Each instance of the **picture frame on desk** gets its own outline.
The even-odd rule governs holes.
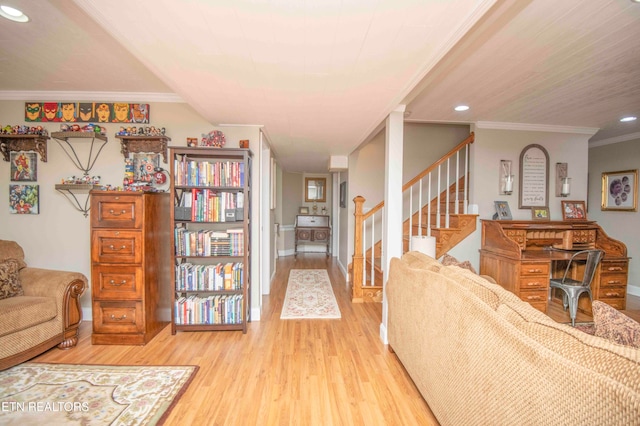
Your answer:
[[[533,221],[549,221],[550,219],[550,215],[548,207],[533,207],[535,208],[531,208],[532,220]]]
[[[637,211],[638,185],[638,169],[612,172],[606,172],[602,173],[602,201],[601,210],[606,211]]]
[[[494,219],[501,220],[512,220],[512,216],[508,202],[504,201],[494,201],[495,208],[496,210],[496,214],[494,215]]]
[[[562,211],[562,216],[564,221],[587,221],[586,206],[585,201],[566,201],[561,201]]]
[[[307,207],[299,207],[299,214],[309,214],[309,208]]]

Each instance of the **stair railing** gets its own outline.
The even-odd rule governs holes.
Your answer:
[[[417,235],[422,236],[424,227],[427,236],[431,236],[432,222],[432,211],[435,207],[435,228],[450,228],[450,214],[459,214],[461,201],[464,215],[468,212],[469,145],[474,142],[474,133],[471,134],[441,158],[408,182],[403,185],[403,217],[408,217],[408,236],[409,250],[413,233],[413,224],[417,220]],[[383,287],[381,269],[382,253],[384,246],[382,239],[382,230],[384,215],[384,200],[364,214],[364,197],[358,196],[353,199],[355,205],[354,242],[354,253],[352,259],[352,302],[363,302],[366,296]],[[453,213],[450,207],[450,189],[453,185],[455,196]],[[463,188],[462,201],[460,197],[459,186]],[[425,219],[427,226],[422,226]],[[434,192],[437,196],[431,199]],[[375,273],[377,264],[379,271]],[[423,204],[423,198],[428,201]],[[418,201],[413,203],[416,196]],[[441,211],[444,203],[444,212]],[[444,225],[441,223],[444,216]]]

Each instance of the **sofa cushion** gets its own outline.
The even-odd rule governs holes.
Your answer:
[[[441,261],[442,265],[447,266],[452,265],[460,267],[464,269],[466,269],[474,273],[478,273],[476,271],[468,260],[461,262],[459,260],[452,256],[447,253],[442,257]]]
[[[597,300],[592,302],[592,309],[595,328],[595,335],[623,345],[640,348],[640,323],[632,319],[605,303]]]
[[[34,326],[38,324],[46,322],[56,317],[57,313],[56,301],[54,297],[19,296],[0,300],[0,336],[2,336]]]
[[[424,269],[436,272],[439,271],[442,266],[440,262],[433,258],[427,255],[417,251],[411,251],[406,253],[402,256],[402,260],[408,267],[415,268]]]
[[[488,281],[484,278],[466,269],[456,266],[451,265],[449,266],[443,266],[439,272],[443,275],[468,289],[485,303],[495,310],[500,303],[501,299],[505,297],[509,298],[509,293],[499,286]]]
[[[3,262],[8,259],[14,259],[18,261],[19,265],[19,269],[23,269],[27,266],[24,260],[24,252],[22,248],[19,244],[14,241],[6,240],[0,240],[0,262]]]
[[[19,273],[19,264],[17,260],[13,259],[8,259],[0,263],[0,300],[16,296],[20,296],[24,294],[22,286],[20,282]]]

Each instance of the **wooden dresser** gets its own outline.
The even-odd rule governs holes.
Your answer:
[[[604,250],[605,254],[596,272],[592,285],[593,300],[599,300],[621,310],[626,308],[626,291],[628,271],[627,247],[621,242],[608,237],[602,228],[594,221],[508,221],[482,220],[482,243],[480,253],[480,274],[485,274],[494,278],[498,284],[511,291],[543,312],[547,311],[549,282],[550,277],[561,277],[564,272],[568,258],[577,250],[596,248]],[[580,298],[579,307],[583,312],[591,313],[591,305],[587,296]],[[583,266],[579,264],[572,272],[572,278],[581,279]]]
[[[168,323],[170,312],[170,284],[172,271],[170,261],[170,193],[154,193],[107,191],[91,191],[91,253],[92,309],[93,325],[92,344],[145,345]]]
[[[326,255],[329,256],[331,231],[330,222],[330,216],[326,215],[297,215],[296,219],[295,234],[295,256],[297,256],[299,244],[318,243],[326,245]]]

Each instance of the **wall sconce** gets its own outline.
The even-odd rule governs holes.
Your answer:
[[[512,162],[509,160],[500,160],[500,188],[499,193],[502,195],[508,195],[512,194],[513,190],[514,180],[514,176],[511,172],[511,168]]]
[[[568,177],[568,163],[556,163],[556,197],[566,197],[570,195],[571,187],[571,178]]]

